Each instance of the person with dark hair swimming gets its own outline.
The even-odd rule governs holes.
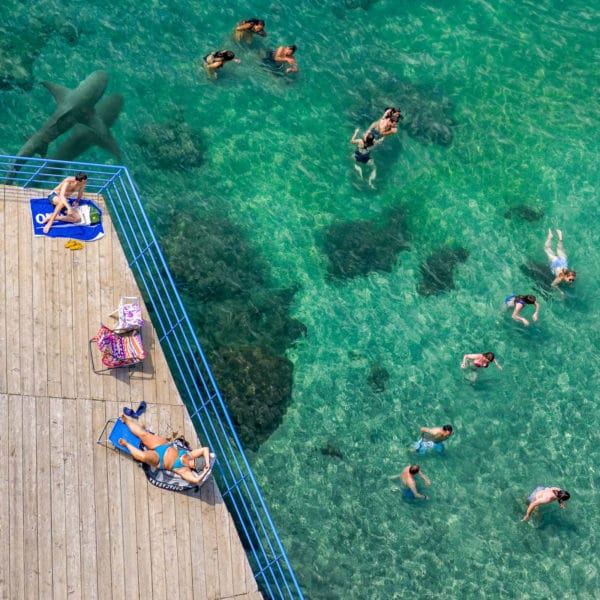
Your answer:
[[[522,521],[528,521],[534,509],[544,504],[548,504],[554,501],[557,501],[562,509],[567,508],[565,503],[570,497],[570,493],[558,487],[549,487],[539,486],[531,493],[528,499],[530,503],[524,516]]]
[[[393,107],[387,107],[382,117],[370,125],[368,131],[373,133],[376,141],[383,141],[383,137],[397,133],[397,129],[398,121],[403,119],[400,110]]]
[[[461,364],[461,368],[464,369],[467,367],[469,362],[472,362],[472,365],[477,368],[487,368],[489,364],[494,363],[500,371],[503,367],[498,363],[493,352],[484,352],[486,353],[470,354],[465,354]]]
[[[429,486],[431,482],[427,476],[420,471],[420,465],[409,465],[403,469],[403,471],[398,475],[392,476],[391,479],[400,478],[404,488],[403,496],[407,499],[427,499],[427,496],[419,493],[417,489],[416,480],[417,475],[421,478],[425,485]]]
[[[547,238],[544,247],[545,252],[550,262],[550,269],[555,277],[550,286],[556,287],[560,294],[564,296],[564,292],[560,289],[559,284],[564,283],[574,284],[576,276],[576,272],[568,268],[567,256],[564,250],[562,230],[557,229],[558,241],[555,254],[551,248],[551,242],[553,238],[553,234],[551,229],[549,229]]]
[[[281,46],[274,50],[268,51],[267,55],[263,60],[263,64],[275,74],[283,72],[286,73],[298,72],[298,67],[294,55],[297,48],[294,44],[289,46]],[[284,68],[286,63],[290,67]]]
[[[540,306],[535,296],[531,295],[513,295],[505,298],[505,306],[508,308],[514,308],[512,318],[521,322],[526,326],[530,325],[529,321],[519,314],[522,309],[526,304],[535,306],[535,310],[532,316],[533,321],[537,323]]]
[[[235,54],[231,51],[227,50],[223,51],[219,50],[211,53],[203,57],[204,66],[211,75],[215,78],[217,78],[217,69],[221,69],[225,62],[233,61],[239,64],[241,61],[235,57]]]
[[[357,127],[351,139],[351,143],[356,144],[357,148],[354,154],[355,163],[354,165],[362,180],[363,178],[363,174],[362,165],[369,165],[371,172],[368,179],[368,185],[372,188],[374,188],[373,182],[376,176],[376,167],[369,150],[375,145],[375,138],[372,132],[367,132],[363,137],[359,138],[356,137],[359,131]]]
[[[237,42],[243,39],[248,43],[251,42],[254,34],[265,38],[267,35],[266,31],[264,30],[265,24],[264,20],[253,18],[252,19],[242,20],[236,27],[234,31],[234,38]]]
[[[444,447],[443,442],[447,440],[453,433],[453,427],[449,423],[440,427],[420,427],[421,438],[412,445],[417,453],[422,454],[430,449],[434,449],[440,453],[444,451]]]

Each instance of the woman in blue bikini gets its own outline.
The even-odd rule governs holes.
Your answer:
[[[558,241],[556,249],[556,254],[552,251],[551,244],[553,236],[551,228],[549,229],[547,238],[544,247],[545,252],[550,262],[550,268],[555,278],[550,286],[556,287],[563,296],[564,294],[560,288],[558,287],[560,283],[574,283],[576,276],[576,272],[568,268],[567,256],[564,250],[562,230],[557,229]]]
[[[146,450],[139,449],[123,439],[117,440],[120,445],[126,447],[135,459],[151,466],[173,471],[187,481],[194,483],[198,483],[203,480],[210,467],[210,448],[204,447],[194,450],[178,450],[174,444],[165,438],[156,435],[144,429],[132,418],[122,415],[121,419],[134,435],[138,436]],[[195,470],[195,460],[204,457],[204,468],[201,473]]]

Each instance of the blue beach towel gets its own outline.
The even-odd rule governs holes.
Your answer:
[[[47,234],[43,233],[44,221],[54,210],[54,205],[46,198],[30,199],[34,236],[44,236],[60,238],[69,238],[87,242],[97,240],[103,237],[105,234],[102,222],[102,211],[96,204],[89,200],[81,199],[80,206],[87,206],[97,209],[100,215],[100,222],[86,225],[81,223],[74,224],[55,221]],[[71,205],[74,200],[70,199]]]

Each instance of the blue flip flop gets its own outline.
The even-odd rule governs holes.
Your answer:
[[[123,413],[127,416],[131,418],[137,419],[146,411],[147,405],[146,401],[141,401],[138,407],[135,411],[128,407],[123,407]]]
[[[142,400],[134,414],[134,418],[139,418],[146,410],[147,404],[146,402]]]

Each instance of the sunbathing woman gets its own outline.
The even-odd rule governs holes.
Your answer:
[[[204,447],[190,451],[178,450],[173,443],[144,429],[132,418],[122,415],[121,419],[134,435],[138,436],[147,450],[141,450],[123,439],[117,440],[120,445],[126,447],[135,459],[156,468],[171,470],[187,481],[194,483],[201,482],[210,468],[210,448]],[[195,459],[204,457],[204,468],[202,474],[195,470]]]
[[[550,268],[555,278],[550,286],[556,287],[562,296],[564,293],[558,286],[563,282],[571,284],[575,281],[576,276],[576,272],[568,269],[567,257],[564,250],[563,243],[562,231],[557,228],[558,240],[556,251],[556,255],[551,248],[551,242],[553,237],[552,230],[549,228],[547,238],[544,247],[545,252],[550,262]]]

